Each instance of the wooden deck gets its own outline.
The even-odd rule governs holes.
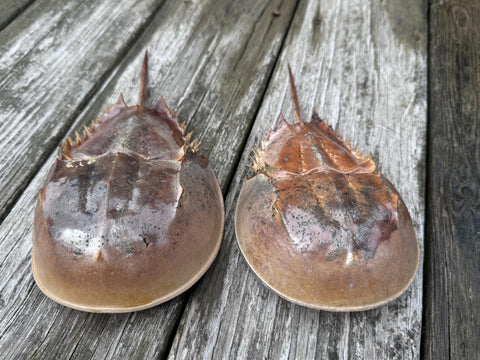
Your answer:
[[[477,1],[365,0],[255,0],[235,1],[211,0],[115,0],[4,0],[0,6],[0,359],[301,359],[480,359],[480,51],[480,5]],[[123,92],[127,105],[136,102],[142,57],[146,48],[149,52],[150,105],[161,95],[202,141],[203,151],[217,176],[225,198],[226,214],[224,238],[218,258],[203,278],[186,293],[162,305],[141,312],[122,314],[89,314],[60,306],[43,295],[34,283],[30,267],[33,213],[38,193],[60,145],[68,135],[92,121]],[[412,215],[422,254],[421,266],[412,285],[400,298],[378,309],[353,313],[335,313],[311,310],[286,302],[264,287],[247,266],[237,247],[234,231],[234,206],[245,177],[253,175],[247,166],[252,149],[282,112],[288,120],[294,118],[288,89],[287,62],[291,65],[296,79],[302,115],[308,119],[313,109],[362,149],[371,153],[379,168],[399,189]]]

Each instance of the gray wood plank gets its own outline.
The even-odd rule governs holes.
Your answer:
[[[36,0],[3,0],[0,4],[0,31],[6,27],[10,22],[30,5]]]
[[[429,122],[428,201],[426,235],[426,246],[424,332],[422,354],[425,359],[480,359],[480,204],[480,123],[478,115],[480,110],[480,55],[478,51],[480,40],[480,4],[476,1],[432,1],[430,7],[430,33]]]
[[[35,173],[46,159],[83,105],[104,75],[111,69],[136,38],[160,4],[161,0],[150,0],[139,2],[131,0],[112,1],[64,1],[38,0],[0,34],[0,144],[1,155],[0,160],[0,220],[4,218],[10,207]]]
[[[136,101],[143,50],[149,49],[150,104],[154,104],[160,95],[164,96],[172,109],[179,110],[180,116],[203,142],[203,154],[208,157],[225,193],[254,119],[294,12],[295,3],[281,0],[263,1],[252,0],[232,3],[227,3],[220,0],[206,0],[195,2],[181,2],[168,0],[120,64],[113,69],[112,73],[75,121],[68,133],[79,129],[97,116],[101,108],[113,103],[122,90],[129,105]],[[132,358],[159,358],[168,350],[169,342],[180,318],[188,293],[165,304],[138,313],[106,315],[84,313],[63,307],[46,298],[34,284],[30,269],[31,233],[33,211],[37,194],[56,153],[51,153],[48,160],[31,182],[0,227],[1,246],[0,251],[0,352],[7,358],[71,358],[75,359]],[[279,17],[273,14],[280,10]]]
[[[413,218],[418,239],[423,250],[424,199],[426,126],[426,11],[418,2],[338,1],[333,0],[320,2],[307,0],[300,3],[283,50],[241,159],[241,164],[248,164],[252,148],[275,122],[281,112],[293,120],[286,65],[290,63],[295,74],[302,116],[309,119],[313,107],[361,148],[372,152],[379,168],[395,185],[402,195]],[[217,359],[327,359],[419,359],[422,316],[422,265],[409,289],[396,300],[378,309],[355,313],[336,313],[317,311],[301,307],[283,300],[265,288],[248,268],[236,244],[234,230],[234,210],[238,194],[246,175],[252,176],[251,170],[240,166],[227,195],[225,235],[219,258],[189,299],[168,359],[212,358]]]

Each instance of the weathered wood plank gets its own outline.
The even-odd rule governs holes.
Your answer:
[[[303,118],[308,118],[315,105],[321,116],[330,121],[361,148],[372,152],[379,167],[401,193],[412,215],[420,244],[423,244],[424,175],[426,136],[426,28],[425,10],[417,1],[380,3],[372,1],[311,1],[300,2],[284,48],[240,162],[246,164],[252,148],[282,112],[292,120],[292,107],[289,92],[286,64],[290,62],[295,74]],[[419,359],[422,309],[422,266],[418,272],[414,282],[400,298],[376,310],[354,313],[334,313],[310,310],[286,302],[264,287],[248,268],[235,243],[234,224],[234,211],[237,196],[246,175],[253,175],[249,169],[240,166],[229,189],[226,204],[225,236],[219,258],[189,299],[168,358],[303,359],[349,358],[362,359]]]
[[[422,352],[424,359],[480,359],[480,204],[480,123],[478,114],[480,110],[480,55],[477,47],[480,42],[480,4],[476,1],[432,1],[430,7],[430,17],[429,138],[429,163],[428,200],[426,236],[426,263],[424,325]]]
[[[107,71],[111,69],[141,31],[160,4],[161,0],[150,0],[139,2],[131,0],[112,1],[64,1],[38,0],[0,34],[0,139],[0,193],[0,220],[4,217],[17,197],[57,143],[60,137],[69,127],[73,118]]]
[[[36,0],[5,0],[0,3],[0,31],[3,29],[17,16],[32,3]]]
[[[295,7],[295,2],[281,0],[263,1],[252,0],[232,3],[216,0],[205,0],[194,2],[180,2],[172,0],[166,3],[122,62],[114,68],[111,75],[76,120],[71,130],[79,129],[97,116],[101,108],[115,101],[120,91],[124,92],[127,103],[131,104],[136,101],[139,82],[139,74],[144,49],[149,49],[150,105],[162,94],[172,108],[179,110],[181,119],[203,140],[203,154],[207,154],[225,193],[277,58]],[[37,194],[55,155],[54,152],[32,181],[0,227],[0,238],[4,239],[0,248],[0,352],[8,358],[39,358],[46,357],[84,359],[122,358],[159,358],[166,352],[170,337],[176,327],[188,294],[149,310],[130,314],[99,315],[70,310],[47,299],[34,284],[30,269],[31,233],[32,216]],[[280,10],[281,16],[272,15]]]

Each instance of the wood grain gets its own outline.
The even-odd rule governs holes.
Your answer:
[[[180,116],[203,142],[203,154],[208,156],[225,193],[260,103],[295,9],[295,2],[281,0],[263,1],[250,0],[231,4],[218,0],[201,0],[194,2],[167,1],[151,21],[121,62],[113,66],[106,80],[99,79],[92,85],[98,89],[87,103],[77,107],[84,110],[75,118],[68,133],[80,128],[96,117],[101,109],[114,102],[120,91],[124,92],[127,103],[132,105],[137,97],[141,64],[144,50],[149,49],[150,101],[151,106],[162,93],[172,109],[179,110]],[[33,211],[38,192],[56,154],[50,151],[50,155],[16,203],[0,227],[0,273],[0,353],[7,358],[68,358],[77,359],[160,358],[167,352],[171,337],[179,321],[188,293],[160,306],[138,313],[109,315],[89,314],[65,308],[46,298],[34,284],[30,269],[31,231]],[[46,112],[59,105],[48,104]],[[55,147],[59,140],[53,139]]]
[[[373,153],[379,168],[394,184],[402,195],[413,218],[418,238],[423,251],[423,227],[426,131],[426,9],[416,1],[380,3],[367,1],[313,1],[300,1],[287,39],[241,159],[241,164],[248,164],[252,149],[275,122],[281,112],[293,120],[286,65],[290,63],[296,77],[302,117],[308,119],[313,108],[362,148]],[[402,296],[388,305],[375,310],[355,313],[333,313],[310,310],[286,302],[265,288],[248,268],[237,247],[234,231],[234,212],[237,196],[245,177],[253,174],[245,167],[239,167],[227,194],[224,244],[213,268],[198,285],[189,300],[173,343],[169,359],[209,358],[256,359],[325,359],[419,359],[422,316],[422,266],[418,272],[414,282]]]
[[[25,10],[28,6],[32,4],[35,0],[5,0],[0,3],[0,31],[4,29],[13,19]]]
[[[115,64],[136,38],[160,4],[160,0],[150,0],[139,2],[131,0],[111,1],[64,1],[39,0],[31,6],[0,34],[0,138],[0,220],[4,218],[10,207],[48,156],[96,87],[99,81]]]
[[[480,199],[480,124],[478,115],[480,110],[480,56],[478,50],[480,39],[480,4],[475,1],[433,1],[430,6],[430,17],[429,138],[429,167],[426,251],[426,265],[424,315],[424,330],[422,354],[425,359],[475,359],[480,357],[480,316]]]

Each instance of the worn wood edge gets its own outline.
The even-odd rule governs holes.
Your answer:
[[[2,1],[0,4],[0,32],[23,11],[36,0],[9,0],[7,1]]]
[[[226,62],[219,72],[214,58],[209,61],[215,52],[207,45],[202,53],[190,58],[201,61],[201,68],[181,63],[175,59],[182,49],[176,48],[175,52],[155,59],[154,54],[163,50],[168,31],[173,32],[161,19],[174,9],[175,1],[166,4],[162,12],[152,23],[126,57],[125,61],[117,66],[99,92],[75,121],[69,133],[87,123],[103,104],[111,104],[121,89],[126,95],[127,102],[137,94],[140,65],[144,49],[148,47],[150,55],[150,74],[160,74],[156,80],[154,76],[150,84],[150,101],[154,103],[162,92],[173,110],[175,101],[181,105],[180,118],[188,121],[188,126],[199,134],[210,134],[203,152],[209,155],[212,163],[216,159],[214,168],[225,191],[228,185],[229,175],[235,166],[234,160],[240,151],[268,80],[266,75],[258,77],[259,67],[271,71],[279,48],[278,26],[284,26],[285,18],[276,23],[269,11],[276,5],[288,9],[290,4],[274,1],[262,11],[255,10],[259,2],[252,3],[250,11],[262,18],[245,29],[253,32],[243,34],[239,41],[245,43],[239,50],[241,56],[221,55],[230,47],[231,35],[237,33],[235,29],[216,29],[225,36],[218,44],[221,50],[216,56]],[[0,234],[8,234],[8,242],[3,249],[11,249],[0,254],[0,266],[5,277],[1,293],[3,306],[0,312],[0,348],[8,349],[7,355],[25,357],[51,354],[69,358],[103,358],[106,353],[108,358],[128,358],[134,356],[159,357],[166,351],[170,340],[166,334],[172,333],[178,322],[185,300],[184,295],[163,305],[139,313],[111,315],[87,314],[62,307],[45,298],[33,283],[30,271],[30,231],[36,194],[56,154],[53,153],[23,194],[0,228]],[[200,116],[198,107],[192,107],[188,100],[208,93],[214,100],[219,96],[213,90],[220,91],[223,97],[228,95],[232,100],[224,102],[231,105],[221,111],[204,102],[203,106],[210,109],[206,120]],[[249,79],[243,86],[243,95],[240,102],[235,100],[236,93],[229,88],[222,89],[222,77],[224,82],[242,83],[242,79]],[[161,84],[174,84],[178,74],[184,74],[184,78],[199,81],[189,86],[181,85],[177,88],[170,88]],[[209,2],[209,7],[232,11],[227,6]],[[235,9],[248,19],[249,15],[239,4]],[[195,71],[193,76],[185,76],[189,73],[184,67],[188,65]],[[185,17],[186,13],[182,7],[176,11],[177,16]],[[199,43],[186,32],[186,41]],[[144,348],[138,346],[139,339],[146,339]],[[204,31],[209,32],[208,22],[203,21]],[[175,17],[167,17],[175,24],[179,24]],[[193,23],[191,31],[198,30],[198,24]],[[206,17],[209,10],[208,6],[201,15]],[[211,128],[218,126],[222,128],[212,133]],[[114,329],[108,326],[113,322],[118,325]],[[257,53],[260,59],[252,58],[252,53]],[[203,41],[208,43],[211,39],[202,36]],[[232,61],[238,68],[232,72]],[[208,77],[202,79],[202,72],[206,72]],[[177,36],[177,47],[182,42]],[[197,12],[201,10],[201,6],[196,6]],[[15,216],[20,211],[23,217]],[[231,22],[239,21],[236,16]],[[230,146],[229,152],[223,149]],[[202,93],[197,87],[204,88]],[[228,145],[226,139],[232,139]]]
[[[24,12],[4,31],[0,33],[0,100],[0,150],[5,155],[0,158],[0,220],[4,218],[12,205],[51,151],[100,82],[128,49],[161,5],[162,0],[151,0],[140,2],[125,0],[121,3],[95,2],[95,7],[87,1],[79,3],[74,1],[58,2],[47,0],[38,0]],[[64,21],[71,18],[76,21]]]
[[[242,156],[241,163],[246,164],[253,147],[274,123],[281,112],[291,118],[286,62],[295,70],[302,115],[310,114],[315,105],[321,116],[331,122],[362,148],[372,151],[374,158],[382,171],[397,187],[411,212],[421,249],[421,263],[414,282],[402,296],[388,305],[374,310],[356,313],[329,313],[303,308],[284,301],[262,286],[246,265],[238,250],[233,229],[234,206],[245,175],[252,175],[249,170],[239,168],[227,195],[225,238],[217,262],[189,299],[168,359],[196,356],[203,358],[355,358],[383,358],[414,359],[419,358],[422,306],[422,283],[425,143],[426,129],[426,23],[424,6],[411,2],[409,21],[413,21],[414,28],[399,26],[395,10],[404,6],[399,2],[384,6],[370,4],[331,2],[323,5],[325,11],[320,11],[315,2],[301,2],[280,60]],[[353,98],[369,112],[356,112],[350,107],[340,108],[336,102],[353,91],[347,80],[350,73],[342,74],[343,67],[336,65],[348,56],[362,62],[362,50],[365,56],[368,70],[372,72],[363,93],[354,92]],[[322,48],[320,40],[329,29],[338,37],[348,17],[365,20],[371,26],[371,38],[358,38],[361,31],[349,30],[351,37],[346,34],[329,47]],[[395,90],[389,83],[387,75],[401,87],[409,97],[404,107],[405,94],[397,93],[389,107],[385,107],[385,89]],[[382,79],[380,71],[383,65],[390,66],[398,54],[402,55],[400,69],[389,69]],[[360,71],[352,74],[359,85],[363,83],[361,76],[364,69],[360,67]],[[368,102],[380,98],[384,103],[369,107]],[[323,13],[340,11],[346,19]],[[375,46],[390,49],[386,55],[379,50],[375,51]],[[378,20],[383,27],[374,30]],[[391,139],[389,132],[398,135]],[[359,8],[367,13],[359,15]]]
[[[429,148],[427,201],[429,205],[427,210],[424,321],[422,343],[422,359],[461,359],[478,358],[480,354],[480,334],[478,310],[480,306],[480,250],[478,246],[480,237],[480,210],[478,206],[479,193],[480,153],[479,139],[480,133],[478,118],[480,83],[478,76],[480,69],[480,58],[478,54],[478,43],[480,39],[480,28],[476,19],[480,16],[480,5],[474,1],[431,1],[430,5],[429,78]]]

